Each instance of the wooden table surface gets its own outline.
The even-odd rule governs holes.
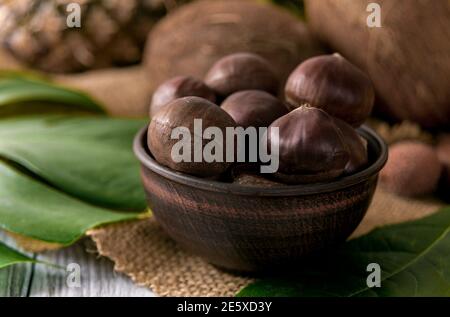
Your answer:
[[[90,240],[83,240],[72,246],[62,250],[38,254],[27,253],[27,255],[43,261],[59,265],[64,268],[57,268],[41,264],[17,264],[0,270],[0,297],[18,296],[29,297],[66,297],[70,296],[83,297],[97,296],[102,297],[112,296],[117,297],[151,297],[156,296],[149,289],[137,286],[127,277],[113,270],[113,263],[107,259],[99,256],[94,250],[94,246]],[[79,264],[80,271],[80,287],[68,286],[67,281],[70,273],[64,269],[71,263]],[[0,231],[0,240],[12,247],[16,247],[14,240],[8,237],[4,232]]]

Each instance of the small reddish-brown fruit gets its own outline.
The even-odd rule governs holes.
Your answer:
[[[383,187],[389,191],[402,196],[417,196],[432,193],[437,187],[441,173],[442,167],[434,148],[423,143],[412,141],[404,141],[391,146],[389,152],[389,157],[387,163],[380,173],[380,181]]]
[[[161,84],[156,90],[153,95],[150,107],[150,118],[154,116],[160,109],[173,100],[184,97],[193,96],[201,97],[214,103],[216,99],[214,92],[201,81],[190,76],[177,76]]]
[[[360,126],[369,116],[373,108],[375,95],[373,86],[367,75],[339,54],[317,56],[309,59],[297,67],[290,76],[285,87],[285,98],[291,108],[295,108],[307,103],[315,107],[321,108],[333,116],[339,118],[355,127]]]

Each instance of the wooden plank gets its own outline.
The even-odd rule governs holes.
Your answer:
[[[33,275],[34,265],[30,263],[24,263],[7,267],[7,268],[0,269],[0,297],[14,297],[27,296],[32,277]],[[13,248],[17,248],[17,247],[13,239],[8,236],[4,231],[0,230],[0,240]],[[23,252],[32,258],[33,254]]]
[[[64,269],[59,269],[42,265],[36,265],[35,271],[31,283],[29,294],[31,296],[45,297],[49,296],[64,297],[89,297],[93,296],[104,297],[108,296],[117,297],[141,297],[156,296],[148,289],[134,285],[132,281],[124,275],[114,272],[112,262],[104,258],[98,256],[93,250],[92,241],[86,239],[70,247],[62,250],[44,253],[37,256],[38,259],[59,265]],[[80,269],[80,286],[67,284],[67,280],[74,282],[73,275],[69,275],[74,271],[67,272],[66,269],[70,263],[76,263]]]

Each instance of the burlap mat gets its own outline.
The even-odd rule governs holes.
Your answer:
[[[183,251],[175,242],[168,238],[153,219],[147,219],[126,223],[112,225],[88,232],[96,244],[100,255],[107,256],[115,263],[115,270],[127,274],[137,284],[149,287],[157,294],[161,296],[232,296],[240,289],[251,281],[250,279],[222,272],[199,258]]]
[[[185,252],[162,231],[153,219],[149,219],[119,224],[92,230],[87,234],[95,241],[100,254],[109,258],[115,263],[115,270],[127,274],[137,284],[149,287],[160,296],[233,296],[243,287],[250,283],[251,279],[223,272],[197,257]],[[403,199],[379,189],[376,193],[372,204],[365,218],[352,237],[356,237],[366,233],[378,226],[389,224],[398,223],[423,217],[436,211],[443,205],[438,201],[431,200]]]

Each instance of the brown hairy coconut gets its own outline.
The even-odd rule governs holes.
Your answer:
[[[182,7],[159,22],[150,33],[145,52],[144,59],[149,74],[157,85],[172,77],[180,75],[189,75],[202,79],[210,67],[218,60],[227,55],[238,52],[245,52],[256,53],[270,61],[279,79],[284,80],[293,69],[305,59],[321,52],[303,22],[285,10],[272,5],[248,0],[200,0]]]
[[[368,27],[366,22],[370,12],[365,11],[371,0],[306,0],[306,13],[313,31],[325,42],[368,73],[374,83],[380,101],[377,106],[379,112],[393,119],[414,121],[425,127],[432,128],[450,124],[450,89],[448,89],[448,79],[450,75],[450,6],[447,1],[425,0],[421,1],[399,0],[376,0],[381,7],[381,27]]]

